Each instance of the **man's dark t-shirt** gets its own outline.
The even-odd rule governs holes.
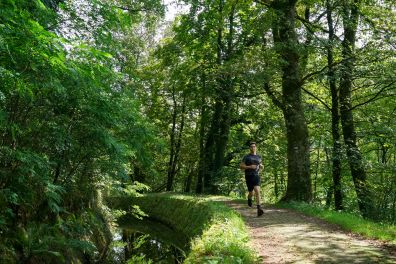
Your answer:
[[[259,171],[260,167],[259,164],[261,164],[261,158],[259,155],[249,154],[245,156],[244,157],[242,161],[245,165],[249,166],[250,165],[257,165],[257,169],[245,169],[245,178],[247,187],[249,192],[253,191],[255,185],[256,186],[260,186],[260,182]]]
[[[242,161],[246,165],[248,166],[253,165],[257,165],[261,164],[261,156],[252,154],[245,155]],[[259,166],[258,165],[257,169],[245,169],[245,175],[248,176],[255,175],[253,176],[258,175],[259,170]]]

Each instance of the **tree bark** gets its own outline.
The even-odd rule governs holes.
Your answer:
[[[202,85],[201,100],[200,121],[199,144],[199,156],[198,173],[196,185],[196,193],[203,193],[204,189],[204,178],[206,170],[205,157],[205,130],[207,119],[207,113],[205,96],[206,92],[206,78],[205,74],[202,74]]]
[[[175,139],[176,129],[177,109],[177,102],[175,96],[175,89],[173,86],[172,91],[173,106],[172,121],[172,128],[170,134],[170,151],[168,165],[167,180],[167,184],[166,191],[171,191],[173,186],[173,179],[174,175],[172,173],[172,169],[174,161],[175,153]]]
[[[207,193],[211,193],[213,189],[214,185],[213,178],[214,166],[214,162],[215,162],[214,158],[216,139],[216,135],[219,134],[219,128],[218,124],[222,114],[223,106],[221,102],[217,101],[215,105],[214,115],[212,116],[211,125],[207,135],[207,138],[205,143],[203,165],[203,181],[204,185],[203,188],[203,192]]]
[[[272,31],[276,50],[282,60],[282,108],[286,126],[287,144],[288,172],[288,179],[286,192],[282,200],[310,201],[312,197],[312,192],[310,170],[309,143],[308,138],[308,130],[303,110],[301,97],[302,83],[300,68],[300,57],[297,49],[299,45],[297,35],[295,31],[296,7],[296,1],[290,0],[281,0],[273,2],[272,6],[276,13],[277,17],[274,22]]]
[[[329,33],[329,44],[327,45],[328,77],[332,100],[331,114],[332,118],[332,137],[333,141],[332,160],[332,174],[333,184],[334,198],[335,210],[343,210],[343,202],[341,180],[341,149],[339,125],[340,122],[338,90],[336,84],[334,65],[333,50],[333,42],[335,37],[334,33],[334,29],[332,17],[332,7],[329,0],[327,0],[326,4],[327,8],[327,18]]]
[[[185,96],[183,96],[183,99],[181,113],[181,118],[179,127],[178,132],[176,128],[177,116],[177,104],[175,94],[173,94],[174,105],[174,109],[172,117],[172,124],[171,139],[171,143],[170,141],[171,147],[170,156],[168,164],[168,169],[167,186],[166,191],[172,191],[174,186],[174,181],[176,173],[176,169],[181,146],[181,143],[184,125],[185,109]]]
[[[370,218],[370,215],[374,216],[371,193],[366,181],[367,175],[364,167],[361,153],[357,145],[357,140],[352,109],[352,82],[354,66],[354,50],[356,33],[359,17],[357,4],[359,2],[355,0],[352,3],[344,2],[343,13],[344,39],[342,43],[342,55],[343,59],[342,68],[340,79],[340,96],[339,94],[341,122],[348,160],[358,200],[359,209],[363,217]]]
[[[226,151],[229,135],[231,124],[231,115],[230,117],[232,99],[230,94],[232,89],[232,83],[228,84],[223,84],[223,87],[226,87],[222,95],[222,108],[221,115],[220,119],[216,121],[218,128],[218,133],[216,134],[215,143],[216,141],[214,152],[213,171],[213,175],[212,175],[214,183],[218,182],[222,175],[222,168],[224,167]],[[219,191],[215,184],[212,187],[212,193],[218,193]]]

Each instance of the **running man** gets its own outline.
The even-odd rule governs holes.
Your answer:
[[[261,216],[264,212],[261,207],[260,200],[260,181],[259,170],[263,168],[261,156],[256,154],[256,143],[251,141],[249,145],[250,153],[244,157],[240,165],[240,169],[245,170],[245,177],[246,183],[248,190],[248,206],[252,208],[252,198],[254,193],[257,208],[257,216]]]

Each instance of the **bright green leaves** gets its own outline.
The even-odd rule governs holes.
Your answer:
[[[51,183],[52,182],[47,182],[47,185],[44,192],[48,202],[48,205],[50,209],[53,213],[57,213],[61,212],[62,208],[61,209],[60,205],[62,201],[62,197],[65,193],[65,189],[61,186],[56,185]]]
[[[105,235],[101,242],[90,236],[108,230],[99,211],[98,191],[112,188],[112,182],[130,181],[132,161],[149,168],[152,162],[150,150],[145,148],[155,139],[153,128],[140,112],[140,104],[125,84],[129,74],[122,71],[119,59],[123,56],[115,48],[113,33],[120,39],[125,35],[123,31],[113,31],[122,21],[117,16],[100,24],[93,23],[94,35],[105,31],[111,37],[98,37],[93,45],[89,34],[79,42],[72,43],[58,34],[65,29],[74,30],[63,23],[58,29],[55,13],[40,1],[2,1],[0,11],[0,165],[0,249],[0,258],[15,262],[24,262],[28,258],[56,263],[65,261],[68,256],[74,257],[84,251],[93,257],[95,249],[102,249],[104,241],[110,240],[111,236]],[[119,13],[113,2],[109,11],[103,8],[111,4],[106,1],[93,1],[100,7],[88,15],[93,18],[101,12],[101,17],[108,17],[115,14],[126,17],[133,21],[128,13]],[[60,1],[49,1],[44,3],[52,8]],[[151,1],[152,8],[157,7],[158,1]],[[126,31],[127,23],[118,28]],[[13,229],[13,225],[21,227],[19,231]],[[64,5],[63,15],[69,11]],[[88,208],[92,208],[93,212],[88,212]]]

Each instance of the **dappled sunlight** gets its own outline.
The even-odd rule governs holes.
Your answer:
[[[261,217],[257,217],[255,208],[249,208],[246,204],[227,203],[241,214],[249,228],[251,235],[251,245],[257,252],[264,263],[396,263],[396,256],[391,256],[386,249],[376,246],[371,241],[353,237],[343,232],[337,227],[315,218],[305,216],[290,210],[268,207],[264,207],[264,215]]]

